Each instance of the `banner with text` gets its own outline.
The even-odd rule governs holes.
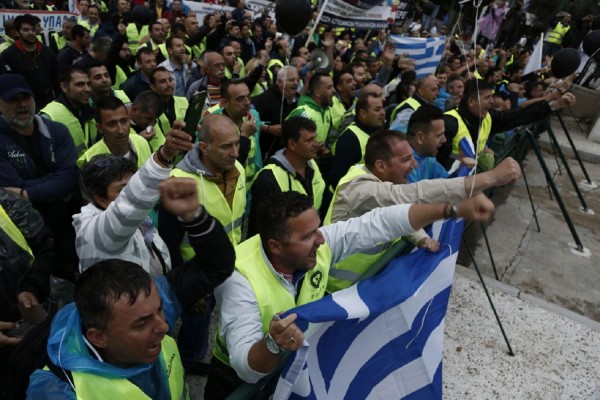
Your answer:
[[[275,2],[268,0],[247,0],[246,3],[246,8],[254,12],[254,18],[258,17],[262,13],[263,9],[267,9],[269,11],[269,15],[274,22],[275,20]]]
[[[0,12],[0,35],[5,35],[4,22],[9,19],[13,19],[24,14],[30,14],[40,18],[42,27],[45,33],[57,31],[61,31],[63,20],[68,18],[77,17],[77,14],[64,11],[38,11],[30,10],[2,9]]]
[[[234,9],[234,7],[213,4],[207,3],[200,3],[192,1],[186,2],[186,3],[190,8],[197,16],[196,18],[200,25],[202,25],[203,19],[206,15],[210,14],[214,14],[215,12],[226,13],[231,13]],[[246,14],[250,16],[253,21],[254,17],[254,12],[250,10],[246,10]]]
[[[355,28],[360,29],[379,29],[387,27],[389,21],[393,21],[394,16],[391,8],[387,1],[379,0],[328,0],[326,7],[320,22],[330,25]]]

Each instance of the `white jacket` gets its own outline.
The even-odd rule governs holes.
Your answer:
[[[163,270],[155,268],[151,271],[151,256],[145,243],[144,238],[139,228],[144,220],[149,214],[160,197],[159,188],[160,181],[169,178],[170,168],[162,168],[151,158],[135,173],[116,199],[104,211],[91,203],[83,207],[80,213],[73,216],[73,223],[76,233],[76,250],[80,260],[80,271],[82,272],[96,263],[107,259],[114,258],[133,262],[141,266],[153,276],[163,274]],[[168,249],[155,228],[153,238],[153,244],[162,257],[167,270],[171,270],[171,261]]]

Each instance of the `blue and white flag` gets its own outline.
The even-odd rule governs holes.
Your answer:
[[[442,244],[439,252],[435,254],[421,249],[392,261],[381,274],[312,303],[289,310],[285,315],[295,313],[299,316],[295,323],[305,332],[304,346],[292,355],[281,376],[274,396],[274,400],[291,399],[442,399],[442,362],[444,323],[463,226],[463,221],[447,220],[433,224],[432,233]]]
[[[418,38],[393,35],[389,35],[388,40],[394,44],[396,48],[395,54],[400,55],[406,55],[415,61],[417,78],[421,78],[430,74],[434,74],[444,54],[445,46],[445,37],[429,38]]]

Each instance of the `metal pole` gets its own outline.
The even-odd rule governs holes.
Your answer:
[[[567,224],[577,246],[577,251],[583,252],[583,246],[581,241],[571,220],[567,210],[563,202],[561,197],[544,160],[540,150],[539,145],[534,137],[533,133],[527,128],[527,134],[528,134],[537,157],[540,164],[544,172],[547,181],[550,186]]]
[[[324,0],[324,1],[321,6],[321,8],[317,17],[310,31],[309,32],[307,40],[304,46],[305,47],[307,47],[310,42],[315,31],[328,4],[329,0]]]
[[[589,210],[575,179],[569,166],[567,161],[553,132],[552,129],[548,129],[548,133],[551,139],[555,142],[556,146],[556,150],[561,160],[570,180],[579,199],[582,207],[582,212],[588,212]]]
[[[463,241],[468,251],[474,266],[484,290],[491,307],[504,339],[508,348],[508,353],[511,357],[515,355],[513,351],[500,319],[486,285],[482,275],[476,262],[471,248],[465,239],[463,234]]]
[[[589,185],[593,184],[583,163],[576,148],[574,143],[562,118],[561,113],[557,110],[555,113],[561,125],[574,154],[580,166]]]
[[[530,202],[532,209],[533,214],[536,224],[538,233],[541,232],[536,210],[534,204],[529,185],[527,180],[525,171],[521,162],[519,163],[521,168],[522,174]]]
[[[496,280],[500,281],[497,271],[493,255],[491,249],[489,241],[487,235],[485,227],[483,223],[481,223],[481,228],[484,238],[487,249],[489,255],[493,270]]]

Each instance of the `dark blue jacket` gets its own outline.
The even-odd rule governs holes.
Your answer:
[[[76,165],[77,155],[72,137],[64,125],[35,116],[35,134],[39,135],[41,146],[42,165],[37,165],[31,157],[20,144],[23,139],[4,119],[0,118],[0,180],[0,187],[18,187],[27,190],[31,202],[50,202],[64,199],[78,188],[79,173]]]

